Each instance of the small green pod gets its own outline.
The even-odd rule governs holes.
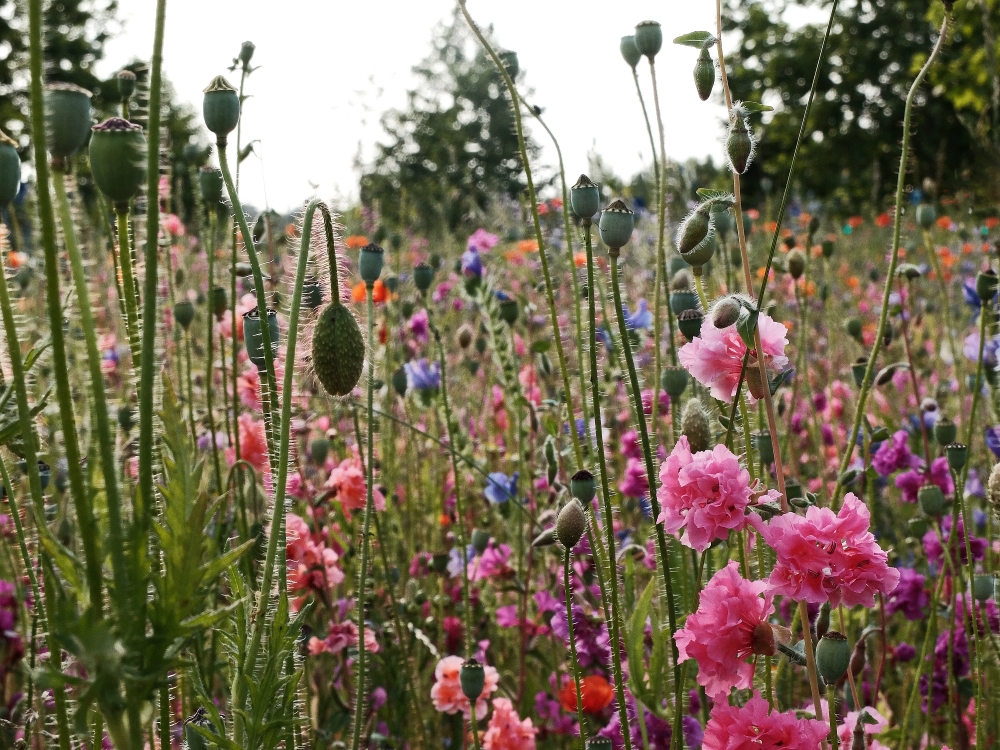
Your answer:
[[[67,158],[73,155],[86,143],[91,127],[91,92],[73,84],[60,82],[46,85],[44,95],[46,128],[49,152],[56,158]]]
[[[241,106],[237,90],[221,75],[213,79],[209,86],[204,89],[203,108],[203,118],[206,126],[221,142],[225,142],[226,136],[235,129],[239,121]]]
[[[147,168],[147,145],[142,127],[121,118],[113,117],[93,127],[89,152],[94,183],[116,205],[127,204],[139,191],[146,180]]]
[[[663,38],[661,25],[655,21],[647,20],[636,25],[635,30],[635,43],[640,53],[651,59],[659,52],[662,46]]]

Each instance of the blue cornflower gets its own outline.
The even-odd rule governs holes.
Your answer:
[[[430,391],[437,390],[440,385],[440,370],[438,362],[428,364],[426,358],[405,363],[404,368],[407,379],[407,387],[412,390],[419,391]]]
[[[462,254],[461,261],[461,268],[463,275],[481,277],[483,272],[483,268],[481,258],[478,252],[473,249],[468,249]]]
[[[519,477],[519,472],[515,472],[509,476],[502,472],[491,472],[489,475],[489,480],[484,490],[484,494],[489,502],[493,504],[500,504],[505,503],[516,497],[517,488],[517,484]]]
[[[624,304],[621,306],[625,317],[626,328],[630,330],[636,330],[648,328],[653,324],[653,314],[647,310],[647,303],[645,299],[639,299],[638,308],[634,313],[630,313],[628,307]]]

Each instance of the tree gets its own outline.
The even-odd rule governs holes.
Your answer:
[[[501,76],[457,15],[447,24],[435,29],[432,54],[414,69],[421,85],[409,92],[407,109],[388,111],[381,120],[389,142],[377,145],[377,156],[361,177],[361,201],[365,206],[376,208],[382,222],[398,227],[410,225],[429,235],[451,233],[475,223],[495,196],[516,197],[525,187],[510,102]],[[538,151],[535,144],[528,142],[529,157]]]
[[[802,150],[795,183],[805,193],[831,202],[834,212],[855,212],[864,205],[882,206],[895,189],[904,102],[914,75],[927,56],[938,31],[942,9],[928,12],[925,0],[856,0],[839,5]],[[918,189],[929,177],[939,194],[973,190],[994,191],[990,166],[996,164],[996,156],[974,126],[989,116],[992,83],[972,49],[983,50],[983,19],[1000,26],[996,17],[1000,1],[982,0],[985,6],[963,2],[955,5],[955,31],[929,81],[920,90],[913,118],[908,186]],[[760,193],[764,176],[780,187],[786,176],[826,23],[793,30],[781,19],[786,3],[764,4],[732,0],[727,28],[741,33],[740,45],[727,60],[732,69],[729,75],[734,98],[758,100],[775,107],[775,112],[762,128],[759,156],[745,183],[750,193]],[[811,5],[829,8],[827,0],[818,0]]]

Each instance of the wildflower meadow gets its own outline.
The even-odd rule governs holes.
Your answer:
[[[400,139],[480,138],[485,146],[386,148],[353,199],[307,198],[290,214],[241,203],[240,168],[254,153],[254,130],[241,119],[266,40],[244,43],[228,66],[209,67],[188,111],[164,78],[163,35],[184,32],[168,0],[157,0],[152,55],[88,90],[53,59],[60,10],[44,0],[22,0],[17,76],[23,119],[0,137],[0,320],[0,748],[254,750],[310,748],[669,750],[961,750],[1000,747],[1000,612],[996,604],[1000,538],[1000,233],[996,1],[936,0],[907,17],[923,46],[904,58],[902,33],[879,36],[896,81],[871,106],[873,152],[863,181],[847,149],[820,151],[837,134],[828,83],[852,75],[838,39],[864,14],[890,11],[821,4],[824,21],[796,38],[795,97],[765,97],[748,81],[775,55],[747,42],[764,13],[758,4],[706,0],[707,31],[676,27],[670,13],[617,30],[626,2],[564,50],[569,72],[591,44],[620,49],[621,87],[584,118],[609,116],[653,154],[653,166],[629,184],[599,162],[566,163],[517,58],[489,28],[490,2],[456,0],[452,59],[478,65],[464,84],[484,90],[482,106],[397,116]],[[672,159],[671,119],[710,100],[724,103],[728,118],[713,169]],[[964,146],[925,141],[966,59],[991,93]],[[689,82],[685,101],[664,101],[657,83],[669,75]],[[671,43],[691,53],[688,70],[657,65]],[[558,164],[542,161],[537,140],[553,143]],[[816,192],[819,153],[832,188]],[[984,143],[968,169],[953,160]]]

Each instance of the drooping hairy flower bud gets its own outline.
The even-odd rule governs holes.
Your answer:
[[[745,376],[747,387],[753,397],[758,400],[764,398],[765,394],[765,390],[769,385],[762,378],[758,361],[754,357],[750,357],[747,362]]]
[[[636,45],[640,53],[646,56],[651,60],[661,50],[663,38],[661,25],[657,21],[648,20],[643,21],[636,25],[635,30],[635,39]]]
[[[822,636],[816,648],[816,663],[817,669],[827,684],[834,684],[845,675],[849,666],[851,657],[851,649],[846,636],[836,631],[829,631]]]
[[[220,142],[224,143],[228,134],[234,130],[239,122],[241,106],[237,90],[221,75],[214,78],[204,91],[203,106],[203,117],[206,127],[215,134]]]
[[[0,131],[0,207],[4,207],[10,204],[16,196],[20,188],[21,164],[16,142]]]
[[[700,99],[704,101],[708,100],[712,92],[716,77],[716,71],[714,62],[711,57],[707,47],[702,47],[696,62],[693,73],[696,89]]]
[[[555,528],[558,541],[567,551],[571,551],[579,542],[586,530],[586,514],[580,501],[574,498],[561,509],[557,517]]]
[[[670,283],[670,292],[683,291],[690,291],[693,285],[693,281],[690,272],[686,269],[681,269],[674,274]]]
[[[726,328],[734,324],[738,321],[742,310],[742,306],[736,297],[729,295],[718,300],[712,308],[711,315],[712,321],[716,328]]]
[[[678,231],[677,238],[678,250],[682,257],[690,253],[707,238],[712,227],[711,203],[706,202],[701,205],[685,219]]]
[[[600,192],[598,186],[585,175],[581,174],[577,182],[571,187],[570,198],[571,206],[574,213],[579,219],[590,219],[598,212],[600,203]]]
[[[57,158],[66,158],[71,156],[85,144],[91,127],[91,92],[70,83],[52,83],[45,86],[44,101],[46,127],[49,151]]]
[[[733,108],[730,117],[730,125],[726,145],[727,153],[732,169],[738,174],[745,174],[752,160],[754,153],[755,142],[750,133],[744,110],[738,105]]]
[[[796,249],[789,252],[787,259],[787,266],[789,274],[795,281],[801,278],[805,271],[805,256],[800,250]]]
[[[121,118],[113,117],[93,127],[89,151],[93,179],[100,190],[116,205],[127,204],[139,191],[146,179],[147,153],[147,144],[142,128]]]
[[[686,403],[681,420],[681,433],[687,437],[692,453],[709,449],[712,437],[708,416],[699,398],[692,398]]]
[[[312,341],[312,360],[316,375],[327,392],[333,396],[344,396],[350,393],[360,380],[365,358],[365,343],[357,320],[346,306],[335,300],[323,309],[315,325]]]
[[[641,59],[642,54],[636,45],[635,35],[622,36],[620,43],[620,51],[623,58],[628,65],[634,70]]]

